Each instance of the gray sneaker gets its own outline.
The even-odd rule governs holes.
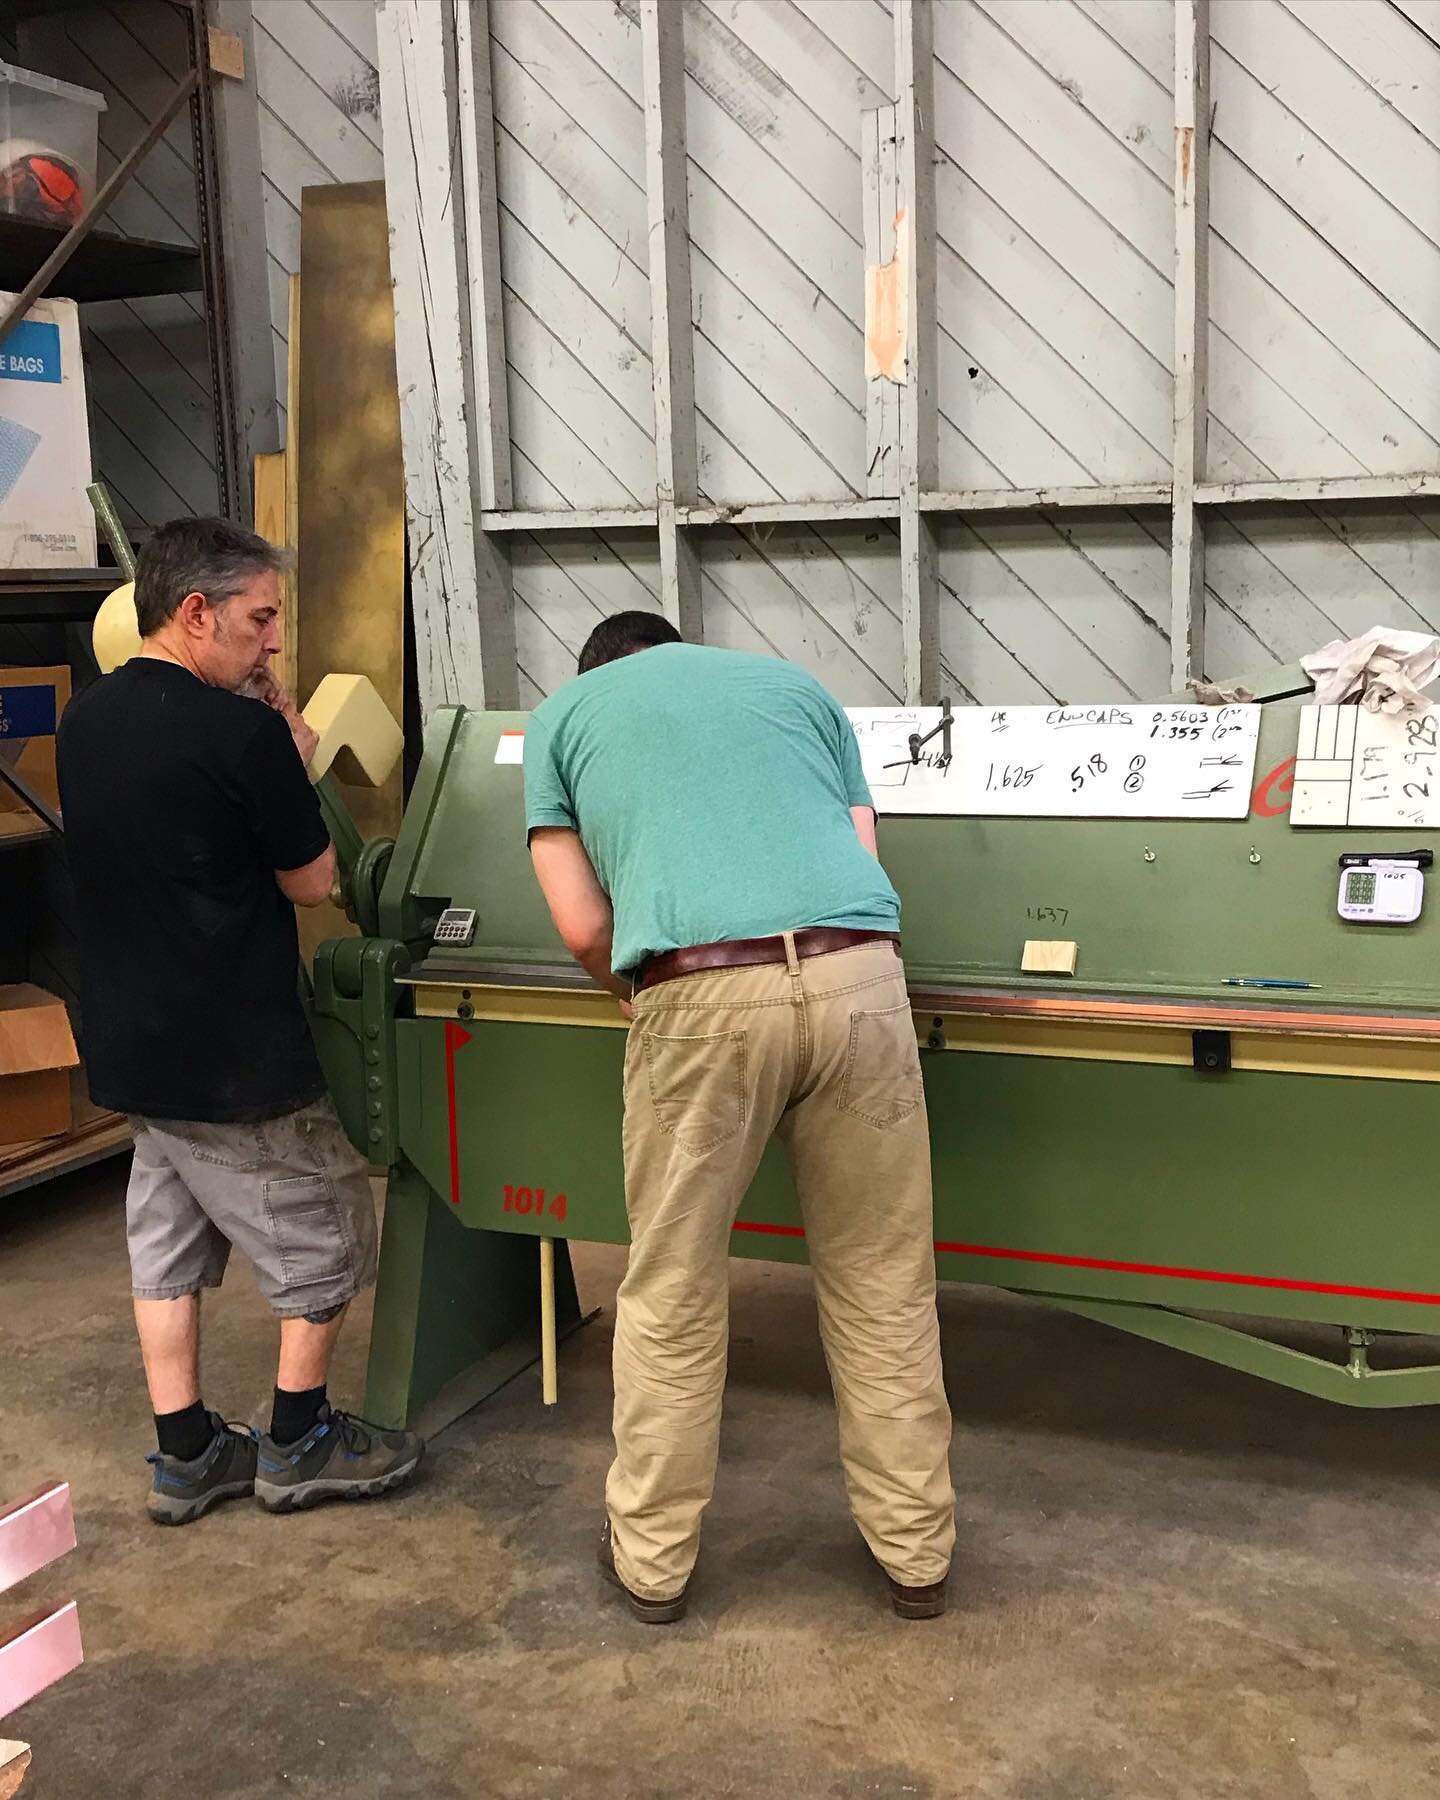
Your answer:
[[[224,1500],[248,1496],[254,1492],[258,1441],[255,1433],[244,1428],[228,1425],[215,1413],[206,1414],[214,1434],[207,1448],[196,1458],[188,1462],[156,1451],[145,1459],[156,1470],[146,1508],[151,1519],[159,1524],[178,1525],[190,1523]]]
[[[424,1442],[417,1434],[386,1430],[325,1404],[313,1429],[294,1445],[280,1446],[267,1434],[260,1439],[254,1495],[267,1510],[278,1513],[299,1510],[331,1498],[360,1499],[378,1497],[402,1485],[416,1470],[423,1454]]]

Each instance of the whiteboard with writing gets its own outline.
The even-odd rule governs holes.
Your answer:
[[[873,798],[880,813],[1030,816],[1241,819],[1248,815],[1260,721],[1260,707],[1131,704],[1084,707],[964,707],[953,713],[950,763],[944,763],[943,733],[928,739],[913,762],[909,738],[931,732],[942,721],[940,708],[849,708]]]
[[[1429,711],[1408,717],[1371,712],[1356,705],[1302,707],[1290,815],[1292,826],[1342,826],[1372,828],[1440,829],[1440,713]]]

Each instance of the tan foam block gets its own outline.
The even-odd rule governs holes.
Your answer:
[[[320,739],[308,770],[312,780],[318,780],[333,767],[339,779],[349,784],[378,788],[384,784],[400,759],[403,748],[403,732],[368,677],[331,673],[324,678],[303,711],[305,719]]]
[[[1021,966],[1023,972],[1074,975],[1076,967],[1078,952],[1077,942],[1068,940],[1025,940]]]
[[[102,673],[108,674],[140,652],[141,641],[135,608],[134,583],[128,582],[109,593],[97,611],[92,631],[92,646],[97,663]]]
[[[23,1783],[31,1762],[31,1752],[28,1745],[14,1740],[0,1740],[0,1800],[11,1800]]]

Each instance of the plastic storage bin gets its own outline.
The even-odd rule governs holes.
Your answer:
[[[0,61],[0,214],[68,229],[81,215],[95,193],[99,112],[107,106],[104,98],[96,92]]]

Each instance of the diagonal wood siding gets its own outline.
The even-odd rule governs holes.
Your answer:
[[[376,0],[252,0],[270,309],[276,385],[283,443],[288,359],[288,279],[300,267],[300,199],[304,186],[381,179],[383,172],[377,71]]]
[[[941,487],[1021,487],[1167,481],[1171,440],[1173,9],[1168,0],[939,0],[935,29]],[[1440,13],[1430,0],[1213,0],[1209,479],[1435,472],[1440,461]],[[892,9],[880,0],[684,0],[699,488],[709,503],[842,499],[866,492],[861,114],[895,99]],[[641,62],[635,0],[492,0],[492,49],[507,359],[517,508],[555,511],[654,504],[654,463]],[[951,695],[983,701],[1151,696],[1168,686],[1169,520],[1159,508],[948,518],[940,528],[943,666]],[[1207,512],[1208,660],[1212,673],[1256,672],[1375,622],[1440,629],[1440,508],[1427,500],[1233,509]],[[854,703],[895,697],[901,681],[896,537],[891,524],[713,528],[698,535],[708,638],[796,657]],[[371,0],[254,0],[268,48],[267,203],[280,341],[297,183],[375,165],[379,124],[345,110],[375,61]],[[619,531],[541,534],[513,546],[521,684],[531,699],[567,677],[586,631],[606,609],[657,602],[654,537]]]

